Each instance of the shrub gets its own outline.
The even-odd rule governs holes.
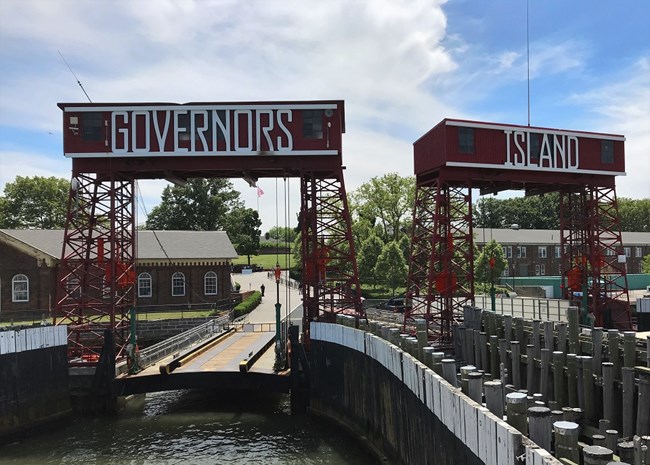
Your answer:
[[[234,319],[249,313],[257,307],[261,302],[261,291],[254,291],[251,295],[242,301],[241,303],[234,307]]]

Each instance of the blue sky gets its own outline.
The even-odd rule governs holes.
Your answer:
[[[412,143],[446,116],[525,125],[527,121],[526,2],[511,0],[412,0],[244,1],[140,0],[101,2],[90,0],[3,0],[0,4],[0,190],[17,175],[70,177],[71,162],[62,155],[61,113],[56,102],[85,102],[85,96],[59,55],[61,51],[94,102],[292,100],[345,99],[347,129],[344,139],[345,180],[348,193],[373,177],[390,172],[413,175]],[[650,2],[646,0],[529,0],[531,123],[538,126],[623,134],[626,139],[627,176],[617,178],[617,195],[642,199],[650,196]],[[260,198],[243,181],[233,180],[249,207],[260,209],[264,232],[276,224],[275,180],[259,181],[266,194]],[[140,182],[143,204],[148,211],[158,203],[165,181]],[[292,216],[298,208],[298,182],[291,180]],[[278,197],[283,197],[283,183],[280,179]],[[138,221],[145,218],[141,207]]]

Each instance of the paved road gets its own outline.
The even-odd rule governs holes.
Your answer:
[[[241,274],[237,273],[232,275],[235,282],[240,283],[242,291],[253,290],[260,290],[262,283],[265,287],[265,294],[260,305],[249,314],[249,323],[275,323],[275,304],[278,298],[277,287],[273,274],[269,275],[266,271],[248,274]],[[282,318],[285,318],[288,311],[292,310],[302,302],[301,296],[297,288],[288,286],[285,284],[280,284],[280,294],[279,299],[282,306],[281,308]]]

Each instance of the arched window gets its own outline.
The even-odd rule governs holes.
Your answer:
[[[204,279],[204,295],[217,295],[218,291],[217,282],[217,275],[214,271],[210,271],[205,274]]]
[[[175,272],[172,276],[172,296],[185,296],[185,277],[183,273],[179,272]]]
[[[12,302],[29,302],[29,280],[27,276],[23,274],[18,274],[13,277],[12,282]]]
[[[148,273],[144,272],[139,274],[138,279],[138,297],[152,297],[152,276]]]

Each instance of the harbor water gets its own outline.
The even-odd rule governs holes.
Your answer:
[[[119,465],[199,465],[210,464],[247,465],[254,464],[277,465],[369,465],[377,462],[356,440],[325,421],[308,415],[290,416],[288,397],[235,393],[209,393],[201,391],[172,391],[152,394],[133,400],[119,414],[99,417],[74,417],[9,444],[0,446],[0,464]]]

